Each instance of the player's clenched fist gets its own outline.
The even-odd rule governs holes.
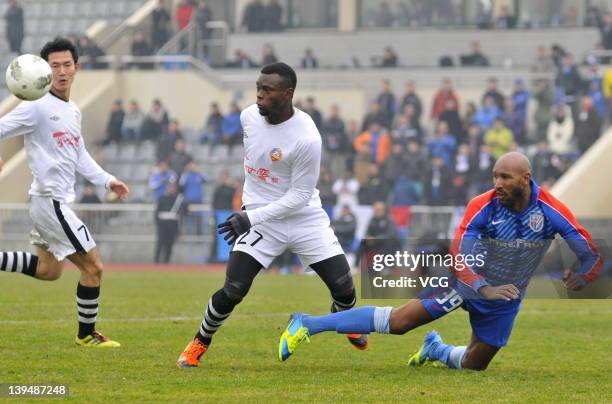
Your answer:
[[[246,232],[251,228],[251,224],[247,214],[244,210],[238,213],[234,213],[227,218],[226,221],[218,225],[218,233],[221,235],[225,235],[224,238],[228,243],[230,245],[235,244],[234,243],[238,237]]]

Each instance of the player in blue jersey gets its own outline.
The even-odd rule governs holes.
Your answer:
[[[603,260],[588,232],[580,226],[568,208],[544,189],[540,189],[532,178],[529,160],[522,153],[512,152],[500,157],[493,169],[494,189],[476,197],[469,202],[463,219],[457,230],[450,252],[456,256],[486,251],[484,265],[461,270],[453,268],[454,282],[450,287],[436,289],[435,293],[412,300],[400,307],[364,307],[323,316],[314,316],[298,313],[292,315],[279,343],[279,360],[285,361],[302,342],[323,331],[335,331],[339,333],[378,333],[402,334],[435,320],[461,307],[469,313],[472,330],[471,340],[467,346],[453,346],[444,343],[440,335],[434,331],[427,334],[423,345],[409,360],[409,365],[421,365],[430,361],[440,361],[450,368],[485,370],[500,348],[506,345],[527,286],[531,277],[556,234],[561,235],[582,263],[578,271],[564,270],[563,285],[569,290],[580,290],[595,278],[603,265]]]

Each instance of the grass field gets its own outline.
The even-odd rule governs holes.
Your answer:
[[[469,340],[470,330],[467,315],[460,310],[435,323],[401,337],[372,335],[370,350],[363,352],[353,349],[343,337],[333,334],[318,335],[286,363],[277,363],[276,354],[278,337],[292,311],[327,312],[330,303],[324,286],[316,277],[265,275],[258,277],[246,301],[241,304],[219,332],[201,368],[181,371],[174,366],[176,358],[198,328],[202,311],[209,297],[222,283],[223,273],[146,273],[106,272],[104,280],[98,329],[124,344],[117,350],[82,349],[73,344],[76,322],[75,291],[77,279],[76,272],[67,272],[58,282],[46,283],[11,274],[0,274],[0,383],[64,383],[70,386],[70,400],[94,402],[186,402],[237,401],[300,402],[305,401],[366,402],[426,401],[431,402],[541,402],[545,401],[612,402],[612,301],[526,300],[517,320],[511,340],[485,372],[457,371],[433,367],[415,369],[404,366],[409,354],[419,346],[426,331],[436,328],[449,343],[462,344]],[[362,300],[359,304],[393,305],[401,302],[385,300]]]

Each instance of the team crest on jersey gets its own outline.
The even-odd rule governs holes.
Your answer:
[[[543,229],[544,221],[544,217],[542,214],[536,213],[531,213],[529,217],[528,226],[535,232],[539,232]]]
[[[272,161],[280,161],[282,158],[282,150],[279,148],[273,148],[270,152],[270,157]]]
[[[61,119],[58,116],[54,115],[55,116],[51,116],[49,119],[53,121],[57,121]]]

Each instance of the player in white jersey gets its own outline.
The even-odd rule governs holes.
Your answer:
[[[67,39],[57,38],[43,46],[41,56],[50,64],[53,74],[53,82],[50,92],[40,99],[32,102],[24,101],[12,111],[0,119],[0,140],[16,136],[24,136],[24,142],[33,180],[29,193],[31,198],[30,213],[34,226],[31,236],[31,243],[36,246],[36,255],[25,252],[0,252],[0,272],[18,272],[42,280],[53,281],[61,276],[66,258],[76,265],[81,273],[76,293],[79,329],[75,340],[78,345],[88,347],[119,347],[119,343],[104,336],[95,330],[103,266],[94,241],[87,227],[70,208],[75,198],[74,186],[77,172],[96,185],[103,185],[123,199],[130,191],[125,184],[106,172],[94,161],[86,150],[81,132],[81,112],[69,98],[72,84],[79,67],[76,47]]]
[[[356,294],[349,266],[343,251],[332,229],[326,213],[322,208],[316,184],[318,180],[321,156],[321,137],[310,115],[292,106],[292,98],[297,82],[296,74],[291,67],[283,63],[274,63],[263,68],[257,83],[257,103],[246,108],[241,114],[245,152],[244,160],[245,180],[243,195],[243,210],[230,216],[227,221],[219,225],[219,231],[233,247],[227,267],[225,285],[210,297],[199,331],[177,360],[177,367],[196,367],[211,343],[213,335],[247,294],[254,279],[261,269],[269,266],[273,259],[288,249],[299,256],[303,264],[313,269],[323,280],[331,293],[333,312],[349,309],[356,304]],[[348,335],[350,343],[359,349],[367,349],[367,335]]]

